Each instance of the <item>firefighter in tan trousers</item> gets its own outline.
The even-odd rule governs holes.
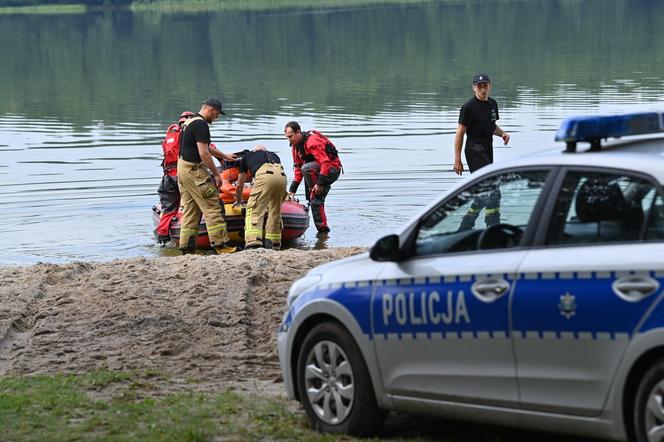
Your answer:
[[[279,250],[281,246],[281,233],[282,229],[281,206],[286,196],[286,187],[287,179],[279,157],[274,153],[259,145],[252,151],[248,152],[242,156],[239,166],[240,171],[237,182],[236,205],[242,204],[242,192],[248,170],[254,177],[253,187],[247,205],[245,219],[245,248],[254,248],[263,247]]]
[[[198,226],[202,215],[204,216],[211,247],[218,253],[234,253],[237,249],[228,245],[228,235],[225,221],[222,214],[218,188],[222,185],[222,178],[215,165],[210,152],[210,136],[209,125],[223,113],[221,102],[215,98],[209,98],[203,103],[199,112],[184,123],[178,162],[177,167],[178,185],[181,195],[181,203],[183,207],[182,225],[180,235],[179,247],[183,254],[193,251],[196,247],[196,241],[198,234]],[[222,158],[230,161],[235,159],[234,155],[230,155],[221,153]]]

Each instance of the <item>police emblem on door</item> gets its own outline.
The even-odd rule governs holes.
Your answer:
[[[575,296],[568,292],[560,296],[560,302],[558,306],[560,311],[561,315],[568,319],[575,315],[577,305],[575,301]]]

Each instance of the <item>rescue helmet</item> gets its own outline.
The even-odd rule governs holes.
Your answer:
[[[184,122],[189,118],[195,115],[195,113],[190,111],[184,111],[180,116],[178,123],[182,124]]]

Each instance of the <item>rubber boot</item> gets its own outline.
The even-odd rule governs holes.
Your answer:
[[[496,209],[487,209],[489,208],[485,209],[486,214],[485,217],[485,222],[487,227],[491,227],[500,223],[500,212]]]
[[[478,217],[481,209],[477,210],[470,208],[466,214],[463,217],[460,225],[458,231],[464,231],[471,230],[475,225],[476,220]]]

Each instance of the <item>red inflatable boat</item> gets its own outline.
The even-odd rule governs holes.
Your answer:
[[[283,224],[282,237],[282,242],[286,242],[291,241],[303,235],[309,226],[309,218],[308,209],[303,205],[295,201],[285,201],[282,205],[282,220]],[[243,242],[244,238],[244,209],[234,207],[229,203],[225,203],[224,207],[226,215],[225,218],[230,240],[237,243]],[[210,247],[206,226],[203,219],[199,224],[199,233],[196,244],[198,248],[204,249]],[[180,210],[177,215],[172,221],[169,229],[171,240],[177,243],[179,239],[181,223],[182,211]],[[159,203],[157,206],[153,206],[153,219],[155,227],[159,224],[161,211]]]

